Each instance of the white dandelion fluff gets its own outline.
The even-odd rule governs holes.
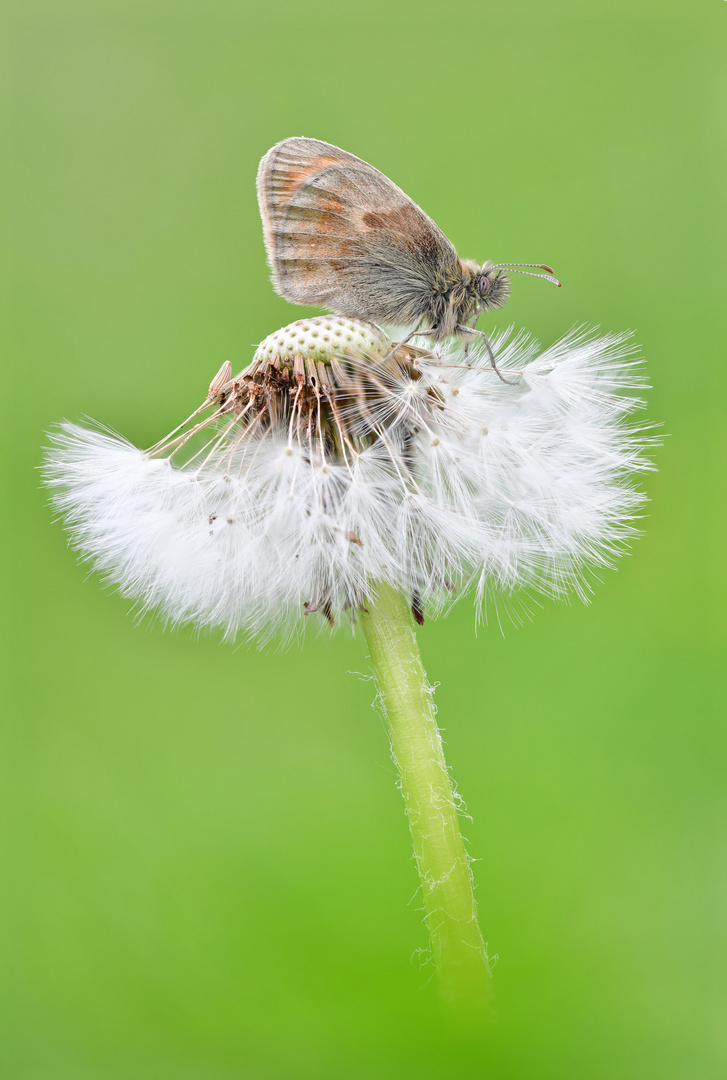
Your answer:
[[[631,420],[644,379],[626,335],[597,337],[576,331],[545,351],[525,336],[500,335],[493,343],[503,378],[490,367],[486,353],[449,345],[435,352],[413,345],[395,346],[377,326],[331,316],[295,322],[262,342],[250,366],[234,379],[226,364],[211,385],[207,399],[178,430],[145,452],[107,431],[64,423],[47,454],[44,474],[77,548],[123,593],[174,623],[188,622],[262,638],[299,629],[314,611],[337,626],[384,582],[407,595],[418,618],[471,588],[480,607],[487,596],[528,588],[551,596],[588,595],[588,573],[610,565],[631,539],[644,498],[634,478],[650,466],[645,453],[649,438]]]

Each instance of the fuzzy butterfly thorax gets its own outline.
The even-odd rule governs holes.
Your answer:
[[[421,304],[418,314],[419,319],[427,323],[430,338],[439,341],[458,333],[463,325],[473,325],[481,311],[502,307],[509,297],[510,289],[508,276],[502,270],[486,262],[483,267],[471,260],[459,260],[459,266],[450,273],[443,272],[434,274],[429,298]]]

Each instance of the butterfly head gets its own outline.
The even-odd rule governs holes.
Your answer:
[[[480,307],[484,310],[502,307],[509,298],[510,290],[510,279],[502,268],[486,263],[479,271],[475,277],[474,285]]]

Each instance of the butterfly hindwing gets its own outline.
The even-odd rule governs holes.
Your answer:
[[[350,317],[397,322],[414,322],[429,310],[433,286],[460,277],[458,254],[436,224],[386,176],[360,159],[327,143],[305,138],[289,138],[273,147],[262,160],[258,174],[258,194],[268,255],[275,290],[294,303],[321,306]]]

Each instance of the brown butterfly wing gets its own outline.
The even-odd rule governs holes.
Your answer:
[[[266,246],[275,290],[291,302],[326,307],[339,314],[376,321],[414,324],[431,311],[433,288],[461,281],[461,268],[455,249],[434,222],[387,177],[362,160],[328,143],[306,138],[289,138],[273,147],[260,163],[257,185]]]

